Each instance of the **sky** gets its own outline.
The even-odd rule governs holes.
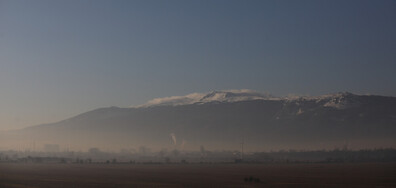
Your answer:
[[[201,1],[159,1],[111,1],[89,0],[82,1],[64,0],[32,1],[0,0],[0,130],[16,129],[38,124],[56,122],[96,108],[112,106],[125,107],[142,104],[154,98],[217,90],[240,89],[249,89],[281,96],[290,94],[317,95],[346,91],[359,94],[371,94],[396,96],[396,1],[345,1],[285,1],[281,0],[267,1],[233,1],[229,0]]]

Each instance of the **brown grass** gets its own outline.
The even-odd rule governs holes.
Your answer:
[[[348,164],[193,164],[179,165],[175,164],[171,165],[155,165],[87,164],[82,165],[76,164],[6,164],[0,164],[0,187],[99,187],[396,187],[396,164],[392,163]],[[243,178],[252,176],[260,179],[261,183],[245,182]]]

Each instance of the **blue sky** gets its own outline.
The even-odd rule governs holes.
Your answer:
[[[61,120],[95,108],[110,106],[128,106],[141,104],[153,98],[216,90],[247,88],[280,96],[290,94],[315,95],[345,91],[361,94],[396,95],[396,1],[229,1],[95,1],[38,1],[0,0],[0,98],[0,130],[19,128],[31,125]]]

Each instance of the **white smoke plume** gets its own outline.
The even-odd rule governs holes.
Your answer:
[[[178,144],[177,143],[176,137],[174,133],[170,133],[170,136],[172,140],[174,145]]]

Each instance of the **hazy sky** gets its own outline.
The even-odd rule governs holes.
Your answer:
[[[0,0],[0,130],[19,128],[31,125],[61,120],[95,108],[111,106],[128,106],[141,104],[152,98],[215,90],[247,88],[279,95],[296,94],[315,95],[345,91],[364,94],[396,95],[396,1],[344,1],[241,1],[187,1],[183,0],[177,1],[69,1],[36,1]]]

